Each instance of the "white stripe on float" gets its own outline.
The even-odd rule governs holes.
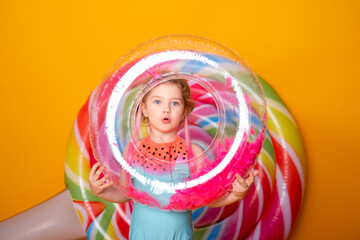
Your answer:
[[[209,78],[209,72],[210,74],[210,75],[219,74],[217,73],[218,72],[214,73],[213,68],[212,68],[208,66],[204,66],[206,67],[202,67],[199,71],[196,72],[197,75],[204,76],[205,78]],[[207,56],[204,57],[208,58]],[[221,62],[220,65],[222,66]]]
[[[223,223],[222,221],[218,224],[221,224],[221,227],[216,237],[216,239],[221,240],[223,239],[222,235],[223,233],[226,229],[226,222]]]
[[[273,182],[271,176],[269,172],[262,161],[258,161],[258,162],[262,167],[269,181],[270,187],[272,192],[273,186]],[[259,159],[261,160],[260,156]],[[275,165],[274,168],[275,170]]]
[[[265,148],[262,148],[262,152],[267,156],[267,159],[268,157],[273,168],[275,168],[275,164],[276,162],[274,158],[270,155],[268,151],[267,152]],[[270,141],[271,143],[271,140]],[[261,156],[261,153],[260,154]]]
[[[207,104],[204,104],[200,105],[195,108],[194,109],[192,113],[195,112],[200,111],[204,111],[203,108],[208,108],[212,110],[213,110],[215,109],[211,107],[211,106]],[[217,110],[212,112],[215,114],[218,114],[218,111]]]
[[[212,99],[214,98],[211,93],[208,92],[204,94],[200,96],[199,96],[197,100],[201,100]]]
[[[116,206],[116,210],[126,223],[130,225],[130,220],[127,215],[126,212],[124,212],[122,208],[121,208],[119,204],[115,204],[114,202],[113,206],[114,205],[115,208]]]
[[[90,189],[87,178],[84,181],[81,176],[81,173],[78,174],[80,175],[75,174],[66,164],[65,168],[65,172],[67,168],[69,170],[68,173],[70,172],[71,173],[67,175],[74,181],[76,179],[78,179],[79,180],[74,182],[77,182],[79,185],[81,194],[85,200],[87,198],[86,195],[85,189],[91,190]],[[87,162],[90,162],[89,158],[90,160],[89,154],[86,147],[85,146],[84,142],[82,140],[79,130],[77,122],[78,118],[76,118],[74,126],[74,133],[76,141],[82,154],[82,155]],[[82,171],[82,168],[79,168],[80,171]]]
[[[74,182],[78,184],[80,187],[83,196],[86,196],[85,193],[84,189],[90,190],[89,184],[85,181],[79,176],[72,171],[66,163],[65,164],[65,172],[67,176],[68,177]]]
[[[192,117],[196,117],[198,118],[196,122],[194,123],[197,124],[200,122],[205,122],[209,123],[205,125],[208,125],[206,126],[210,125],[210,127],[213,127],[218,128],[219,126],[218,122],[216,121],[211,120],[210,118],[213,117],[218,117],[218,115],[213,115],[209,116],[209,115],[206,117],[201,117],[201,115],[199,115],[195,113],[196,114],[192,114]]]
[[[248,67],[241,65],[243,64],[235,64],[232,62],[222,62],[221,65],[225,68],[229,70],[229,72],[233,72],[232,71],[236,72],[240,72],[249,73],[249,68],[246,68]]]
[[[273,185],[274,187],[273,182],[273,180],[272,182],[271,176],[267,169],[266,168],[263,164],[264,163],[259,162],[259,163],[262,167],[265,173],[267,178],[269,181],[270,187],[270,191],[272,192],[273,190]]]
[[[100,226],[99,221],[100,223],[99,219],[102,219],[104,215],[104,212],[101,212],[96,218],[94,215],[94,219],[93,221],[94,227],[92,229],[90,236],[90,239],[94,239],[98,230],[100,233],[104,238],[104,239],[111,240],[113,239],[104,231],[104,229]],[[91,238],[91,236],[92,236],[94,237]]]
[[[304,175],[302,166],[298,157],[293,149],[287,141],[283,138],[273,132],[274,131],[269,130],[271,135],[276,141],[282,145],[282,146],[290,156],[296,168],[298,173],[299,173],[302,191],[302,195],[304,195]]]
[[[67,177],[70,178],[73,182],[78,184],[79,185],[80,193],[83,199],[85,199],[85,203],[87,198],[86,190],[89,190],[90,192],[90,186],[89,188],[88,180],[84,181],[81,177],[73,172],[67,164],[65,160],[65,172]]]
[[[90,159],[89,153],[83,141],[79,131],[78,124],[78,118],[76,118],[74,125],[74,133],[76,141],[79,147],[80,151],[84,156],[87,161],[91,160]]]
[[[270,98],[265,98],[268,106],[269,107],[273,108],[282,113],[293,122],[294,125],[296,125],[296,123],[294,119],[288,109],[282,104]]]
[[[83,219],[82,224],[84,228],[85,230],[88,224],[89,218],[89,217],[87,212],[84,207],[78,204],[73,202],[74,208],[78,211],[80,212],[82,219]]]
[[[259,178],[255,178],[255,183],[254,181],[256,189],[256,190],[258,194],[258,204],[259,204],[258,208],[258,212],[256,220],[257,222],[260,218],[263,210],[264,204],[264,196],[263,189],[261,183],[258,179]]]
[[[121,208],[118,204],[113,203],[113,204],[115,208],[116,209],[114,213],[113,212],[112,220],[111,220],[114,231],[117,237],[121,240],[127,240],[127,238],[122,235],[118,225],[117,226],[116,217],[116,212],[118,212],[122,218],[126,223],[130,224],[129,220],[123,212]]]
[[[222,207],[220,211],[216,217],[215,218],[213,222],[214,223],[216,223],[219,219],[224,211],[224,207]]]
[[[238,222],[236,226],[236,231],[234,235],[233,240],[236,240],[237,239],[240,232],[241,226],[242,226],[243,214],[243,205],[244,207],[243,201],[240,201],[240,206],[239,204],[238,211],[239,211],[237,219],[238,219]]]
[[[205,208],[198,216],[195,220],[194,218],[193,221],[194,225],[195,225],[205,216],[207,212],[207,208]]]
[[[170,68],[169,70],[175,72],[183,72],[184,65],[185,66],[189,65],[188,64],[189,60],[185,61],[186,60],[182,61],[177,61],[174,63],[169,64]]]
[[[289,233],[290,233],[292,221],[291,212],[291,207],[288,190],[282,174],[280,169],[277,165],[276,170],[276,179],[277,183],[276,184],[278,192],[279,202],[280,200],[281,211],[283,216],[284,230],[284,239],[286,239]]]
[[[125,211],[126,215],[130,221],[132,214],[132,210],[130,209],[130,205],[128,201],[125,205],[125,209],[127,209]]]
[[[251,240],[258,240],[260,239],[261,225],[261,221],[259,221],[256,226],[255,230],[253,232],[253,239]]]
[[[211,227],[208,227],[206,232],[201,239],[203,240],[207,240],[209,237],[209,236],[213,230],[214,226],[213,224]],[[204,228],[206,228],[205,226]]]

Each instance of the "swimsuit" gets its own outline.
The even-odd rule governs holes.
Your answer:
[[[144,175],[148,178],[155,178],[161,181],[168,182],[182,182],[190,176],[190,170],[188,164],[180,161],[187,160],[187,148],[184,140],[178,136],[173,142],[167,143],[156,143],[150,140],[149,136],[142,140],[140,150],[133,150],[133,155],[131,159],[131,165],[140,173]],[[192,213],[190,210],[182,212],[166,211],[156,208],[146,206],[134,201],[129,236],[129,240],[173,240],[186,240],[194,238],[194,233],[192,221]],[[163,193],[158,195],[149,190],[149,186],[145,186],[132,177],[132,185],[139,191],[145,191],[150,195],[158,200],[161,205],[167,205],[172,194],[170,193]]]

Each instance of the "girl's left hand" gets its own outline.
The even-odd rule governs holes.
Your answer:
[[[255,178],[259,173],[258,169],[254,171],[251,171],[249,175],[246,179],[244,179],[238,174],[234,175],[236,176],[236,178],[232,184],[233,190],[232,188],[232,193],[240,200],[244,198],[249,190],[255,179]]]

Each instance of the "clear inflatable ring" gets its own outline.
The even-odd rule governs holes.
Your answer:
[[[266,106],[263,91],[256,76],[240,58],[230,50],[210,40],[186,36],[171,36],[153,40],[133,50],[120,60],[99,86],[93,99],[90,116],[90,133],[92,146],[96,159],[104,165],[114,182],[119,182],[122,174],[128,175],[123,183],[121,188],[126,195],[143,204],[168,210],[180,210],[195,209],[208,204],[224,195],[229,191],[237,173],[245,177],[254,164],[262,146],[266,124]],[[205,146],[201,146],[205,152],[200,156],[191,156],[191,146],[186,146],[190,153],[182,159],[177,154],[176,161],[166,161],[154,153],[150,156],[140,142],[143,136],[139,132],[136,121],[142,99],[146,93],[156,86],[174,79],[185,79],[191,86],[202,88],[211,100],[216,111],[217,128],[211,142]],[[131,154],[136,150],[148,154],[147,158],[138,159],[124,155],[125,146],[130,144]],[[202,137],[188,132],[192,142],[202,141]],[[190,126],[202,127],[189,115]],[[173,177],[183,173],[187,167],[188,175],[182,177]],[[186,133],[186,129],[179,129],[179,135]],[[171,179],[164,177],[166,174],[171,175]],[[203,115],[208,116],[209,112],[204,111]],[[201,193],[207,191],[206,197]],[[145,164],[151,162],[151,167]]]

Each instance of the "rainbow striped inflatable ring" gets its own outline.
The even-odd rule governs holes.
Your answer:
[[[267,103],[268,123],[267,137],[257,163],[254,168],[259,169],[261,173],[244,200],[222,208],[211,208],[203,207],[193,211],[193,219],[195,227],[195,239],[286,239],[294,225],[299,212],[304,194],[306,169],[305,155],[299,131],[293,118],[283,102],[276,93],[263,79],[259,78],[264,91]],[[69,139],[65,162],[65,182],[72,195],[74,206],[83,225],[87,232],[88,239],[128,239],[128,234],[132,208],[131,203],[117,204],[105,201],[93,195],[89,189],[88,177],[91,166],[96,162],[90,145],[89,132],[89,111],[92,94],[79,112]],[[193,100],[197,103],[192,115],[201,117],[204,103],[212,102],[201,94],[202,89],[198,89],[196,85],[191,87]],[[209,115],[206,122],[203,118],[192,120],[202,128],[190,128],[192,134],[202,134],[201,129],[207,129],[208,133],[214,132],[212,121],[217,121]]]

